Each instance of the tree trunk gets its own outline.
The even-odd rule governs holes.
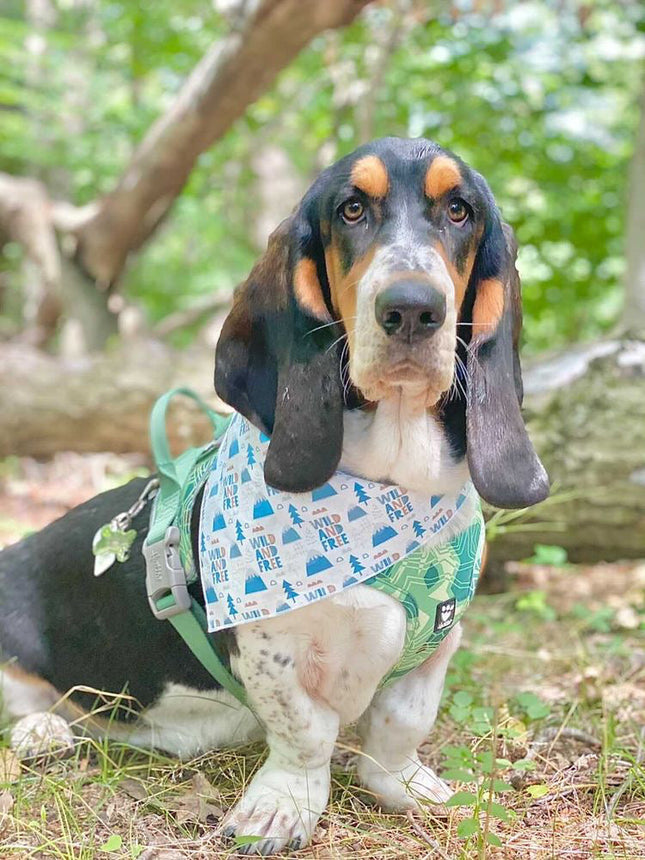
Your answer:
[[[506,513],[492,519],[491,559],[523,558],[531,554],[535,543],[559,544],[566,547],[572,560],[611,560],[645,555],[645,340],[613,340],[580,348],[536,365],[525,373],[526,390],[525,409],[530,433],[556,486],[551,499],[511,522]],[[74,362],[60,360],[20,346],[0,348],[0,456],[23,455],[45,457],[66,449],[84,452],[107,450],[119,452],[148,451],[147,417],[155,397],[167,388],[182,384],[192,386],[214,406],[218,404],[212,388],[213,353],[202,346],[178,354],[157,341],[127,343],[103,356],[86,357]],[[174,439],[185,444],[205,438],[206,427],[195,427],[195,412],[180,403],[169,425]]]
[[[67,260],[65,277],[54,299],[63,301],[67,315],[74,317],[83,333],[86,349],[100,349],[117,329],[117,319],[108,307],[108,291],[114,287],[130,254],[140,248],[154,233],[185,185],[199,155],[216,142],[259,96],[271,86],[279,72],[320,32],[349,24],[371,0],[257,0],[240,4],[240,11],[229,35],[208,51],[193,71],[168,111],[153,124],[113,190],[105,196],[79,208],[65,201],[51,203],[43,186],[38,189],[43,199],[39,219],[47,221],[40,233],[49,240],[56,230],[61,238],[60,251],[54,241],[57,272],[63,268],[62,257]],[[29,181],[0,176],[0,229],[4,211],[13,219],[13,183]],[[37,287],[53,289],[42,273]],[[3,230],[15,238],[12,226]]]
[[[637,135],[630,173],[630,195],[627,230],[626,249],[627,266],[626,270],[624,324],[629,331],[645,331],[645,158],[645,82],[644,82],[639,129]]]
[[[271,86],[279,72],[322,30],[347,25],[370,0],[265,0],[253,5],[255,11],[224,40],[213,46],[196,67],[168,111],[153,125],[134,155],[114,190],[102,199],[76,211],[64,205],[56,211],[57,226],[70,231],[77,241],[77,260],[104,290],[111,287],[121,272],[129,253],[141,247],[161,222],[185,184],[198,156],[216,142],[259,96]]]
[[[506,515],[500,516],[501,527],[498,537],[492,531],[491,560],[531,556],[535,543],[565,546],[572,561],[594,561],[645,556],[645,341],[637,339],[604,341],[577,348],[551,360],[544,360],[525,372],[525,415],[531,436],[554,485],[551,498],[517,520],[504,523]]]

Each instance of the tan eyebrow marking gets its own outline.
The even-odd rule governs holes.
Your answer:
[[[331,320],[331,316],[323,298],[322,289],[317,274],[315,261],[310,258],[303,258],[295,265],[293,281],[295,295],[300,305],[317,319],[326,320]]]
[[[462,177],[457,163],[449,157],[444,155],[438,155],[432,162],[427,171],[425,179],[425,191],[426,195],[434,199],[439,198],[448,191],[460,184]]]
[[[386,196],[389,186],[389,176],[386,168],[383,162],[378,156],[372,155],[368,155],[356,161],[353,166],[350,177],[352,184],[371,197],[380,198]]]
[[[472,337],[480,335],[490,335],[498,325],[504,309],[504,286],[499,280],[492,278],[481,281],[477,287],[477,292],[472,313]]]

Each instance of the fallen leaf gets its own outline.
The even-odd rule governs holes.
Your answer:
[[[204,824],[209,823],[209,819],[220,819],[223,815],[223,810],[219,804],[212,802],[220,800],[220,793],[207,779],[201,772],[194,774],[191,780],[191,788],[184,794],[171,801],[168,806],[174,813],[178,823],[197,822]]]
[[[145,800],[148,796],[146,789],[140,781],[129,777],[122,780],[119,784],[119,789],[120,789],[134,799],[140,801]]]
[[[19,779],[21,773],[20,762],[12,750],[8,748],[0,749],[0,784],[7,784],[15,782]]]
[[[152,848],[148,848],[139,855],[138,860],[185,860],[186,856],[183,852],[174,849]]]
[[[0,792],[0,833],[2,832],[6,824],[10,812],[14,804],[14,799],[10,792],[5,790],[6,791]]]

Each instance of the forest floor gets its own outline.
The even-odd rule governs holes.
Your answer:
[[[591,858],[645,859],[645,562],[581,567],[560,562],[555,566],[528,562],[511,566],[511,589],[502,595],[478,595],[466,618],[464,644],[451,666],[438,722],[422,751],[422,758],[454,780],[462,806],[426,807],[413,815],[386,815],[373,808],[352,774],[358,739],[351,731],[344,732],[333,761],[331,802],[316,831],[312,845],[292,856],[306,858],[510,858],[524,860]],[[233,751],[213,752],[187,763],[113,743],[80,742],[72,756],[40,765],[20,765],[8,748],[6,734],[0,737],[0,855],[15,858],[132,858],[165,860],[235,857],[235,847],[222,844],[216,828],[223,811],[235,802],[263,759],[261,745]],[[86,457],[62,455],[45,465],[26,460],[5,462],[0,473],[0,546],[64,513],[70,507],[141,470],[144,462],[107,455]]]

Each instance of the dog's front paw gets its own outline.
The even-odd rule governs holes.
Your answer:
[[[382,768],[371,759],[359,759],[358,774],[362,783],[374,796],[377,802],[386,810],[401,811],[415,808],[421,801],[436,804],[444,803],[455,793],[446,782],[437,776],[433,770],[417,761],[411,761],[402,768],[391,771]]]
[[[286,848],[294,850],[305,846],[310,840],[317,822],[327,802],[330,782],[328,767],[318,768],[297,774],[269,766],[268,761],[258,773],[242,798],[226,817],[222,826],[223,836],[236,838],[237,853],[268,855],[276,854]]]

